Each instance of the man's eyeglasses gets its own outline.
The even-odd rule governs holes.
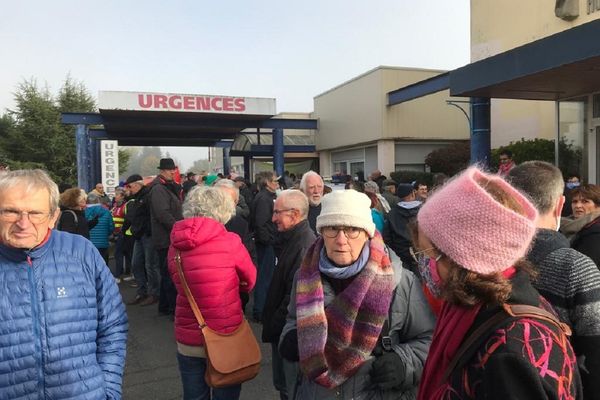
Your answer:
[[[341,230],[344,234],[348,239],[357,239],[363,229],[355,227],[349,227],[339,226],[335,227],[329,226],[321,228],[321,234],[328,238],[336,238]]]
[[[295,210],[294,208],[288,208],[290,209],[273,210],[273,214],[276,215],[282,214],[282,213]]]
[[[38,211],[22,211],[11,209],[0,209],[0,218],[4,221],[13,223],[19,221],[23,215],[26,215],[31,223],[36,224],[40,224],[46,222],[49,218],[51,214]]]

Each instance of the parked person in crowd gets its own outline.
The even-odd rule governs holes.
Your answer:
[[[503,177],[506,177],[511,169],[516,165],[513,160],[513,155],[511,151],[506,149],[501,151],[499,154],[499,161],[498,174]]]
[[[118,283],[120,283],[125,274],[125,266],[129,268],[131,267],[130,262],[125,265],[125,233],[122,229],[125,221],[125,209],[126,205],[125,192],[124,188],[115,188],[114,205],[111,211],[114,226],[114,230],[112,234],[115,242],[114,252],[115,264],[115,271],[114,275]]]
[[[128,202],[124,223],[130,225],[129,229],[134,239],[132,262],[132,267],[137,289],[135,297],[126,304],[135,305],[149,306],[158,302],[160,291],[160,269],[158,255],[154,247],[151,235],[151,217],[149,199],[150,188],[144,185],[143,179],[138,173],[128,177],[124,185],[129,192],[131,198]]]
[[[435,332],[419,388],[418,399],[429,400],[453,398],[467,399],[582,399],[581,385],[575,355],[567,337],[568,326],[561,324],[549,310],[545,312],[547,319],[510,315],[522,305],[551,309],[531,285],[529,273],[531,265],[523,260],[536,231],[535,224],[538,214],[534,206],[520,193],[499,176],[483,173],[475,167],[471,167],[431,195],[418,213],[418,225],[414,231],[414,242],[421,275],[431,292],[445,301],[437,321]],[[459,350],[462,343],[466,346]]]
[[[565,202],[562,213],[562,217],[570,217],[572,214],[571,197],[571,193],[570,193],[573,189],[578,188],[581,184],[580,175],[573,173],[568,175],[566,180],[563,194],[565,197]]]
[[[357,171],[354,175],[354,180],[359,182],[362,184],[364,184],[365,180],[364,171]]]
[[[109,259],[109,238],[113,233],[115,228],[111,212],[100,203],[100,198],[94,195],[88,195],[87,200],[87,205],[85,209],[85,217],[88,221],[97,220],[98,222],[94,227],[90,229],[90,240],[96,247],[107,264]],[[115,279],[120,283],[119,277],[115,275]]]
[[[256,288],[254,292],[253,313],[253,317],[255,321],[261,321],[264,305],[269,285],[272,278],[275,265],[275,251],[274,246],[277,242],[276,235],[276,228],[272,221],[274,202],[276,198],[276,192],[279,188],[279,183],[275,174],[273,171],[264,171],[259,174],[260,190],[255,197],[252,206],[252,226],[254,231],[258,262],[258,274]]]
[[[380,193],[380,189],[374,181],[367,181],[364,186],[365,193],[369,192],[374,194],[377,199],[377,204],[376,206],[378,211],[383,215],[387,215],[391,209],[390,205],[384,197]]]
[[[370,201],[370,206],[373,223],[374,223],[377,230],[380,234],[382,233],[385,223],[384,215],[382,211],[379,210],[382,208],[377,197],[373,192],[369,191],[365,191],[365,196],[366,194]]]
[[[225,225],[227,231],[237,234],[246,248],[255,266],[259,265],[258,264],[255,244],[247,220],[241,216],[237,214],[238,209],[237,205],[243,197],[239,193],[237,187],[234,182],[228,179],[221,179],[215,185],[215,187],[224,191],[227,195],[231,197],[236,207],[236,214],[233,215]],[[244,290],[239,292],[242,303],[242,309],[244,313],[246,306],[249,301],[249,293]]]
[[[169,250],[169,270],[173,281],[177,288],[177,304],[175,322],[175,335],[177,343],[177,356],[183,387],[183,400],[211,399],[211,390],[204,380],[204,376],[207,365],[203,336],[182,285],[175,260],[176,254],[180,253],[182,270],[193,297],[209,328],[220,333],[229,333],[237,329],[243,319],[239,290],[249,292],[255,286],[256,270],[238,235],[226,231],[224,225],[235,211],[234,201],[219,188],[200,186],[190,191],[183,205],[184,220],[175,223],[171,235],[172,243]],[[212,390],[212,399],[239,399],[242,384]]]
[[[101,183],[97,183],[94,189],[88,193],[88,196],[95,196],[99,199],[99,203],[104,207],[108,209],[110,209],[111,201],[108,195],[108,194],[105,193],[103,184]]]
[[[283,176],[283,177],[285,184],[285,188],[287,189],[291,189],[293,185],[293,181],[290,176],[290,174],[288,170],[285,170]]]
[[[91,221],[88,221],[85,216],[84,210],[86,206],[87,197],[86,192],[79,188],[72,188],[67,190],[60,195],[60,207],[61,211],[59,220],[57,224],[57,229],[63,231],[80,235],[88,239],[89,239],[89,230],[95,226],[98,222],[97,218]]]
[[[405,399],[414,398],[431,339],[434,319],[415,276],[409,271],[401,268],[400,262],[385,246],[372,221],[368,197],[355,191],[333,191],[324,197],[322,211],[317,220],[317,228],[322,236],[309,248],[295,278],[286,325],[282,333],[279,349],[282,357],[290,361],[299,361],[302,373],[296,391],[298,399]]]
[[[287,311],[290,299],[294,276],[301,263],[308,248],[312,245],[316,238],[307,220],[309,209],[309,201],[303,192],[296,190],[285,190],[278,196],[274,206],[273,217],[272,219],[281,237],[282,246],[264,306],[262,319],[263,323],[262,340],[266,343],[270,343],[272,348],[272,376],[274,387],[280,392],[280,399],[293,398],[293,390],[298,372],[298,363],[284,360],[279,353],[278,346],[281,333],[286,322]]]
[[[191,171],[186,174],[186,180],[183,182],[182,187],[184,199],[187,194],[193,187],[197,185],[196,178],[196,174],[192,171]]]
[[[416,181],[414,185],[414,187],[416,191],[416,200],[423,202],[425,202],[428,196],[428,187],[426,183],[422,182]]]
[[[449,178],[446,174],[442,173],[434,173],[432,179],[432,191],[437,189],[443,186]]]
[[[0,279],[3,283],[0,298],[2,344],[0,348],[0,362],[3,368],[0,383],[0,399],[88,399],[93,400],[120,399],[128,329],[127,318],[119,291],[108,268],[92,244],[81,236],[52,230],[58,218],[58,187],[43,170],[18,170],[4,172],[0,177]]]
[[[250,207],[247,205],[243,196],[239,196],[239,190],[236,185],[232,180],[228,179],[220,179],[214,183],[213,187],[224,187],[231,191],[235,191],[236,195],[235,202],[236,208],[235,215],[242,218],[246,220],[250,217]]]
[[[174,181],[174,176],[177,169],[174,162],[171,158],[163,158],[158,165],[159,175],[152,181],[149,196],[149,204],[151,219],[151,225],[152,241],[157,252],[160,275],[160,290],[158,306],[160,315],[173,315],[175,308],[176,291],[168,271],[167,256],[170,240],[171,231],[175,222],[183,219],[181,202],[182,196],[181,186]]]
[[[324,183],[322,177],[314,171],[310,170],[303,174],[300,184],[300,190],[305,194],[308,199],[309,204],[308,217],[307,217],[310,228],[316,233],[316,219],[321,211],[321,203],[324,193]]]
[[[363,181],[353,180],[349,180],[345,185],[345,190],[354,190],[361,193],[364,193],[364,183]]]
[[[571,248],[569,242],[558,230],[560,223],[560,216],[564,201],[562,194],[564,185],[561,171],[550,163],[539,161],[531,161],[520,164],[510,171],[507,180],[514,186],[529,197],[539,213],[536,223],[537,231],[527,258],[536,268],[538,272],[537,278],[531,282],[534,286],[552,305],[563,321],[568,323],[573,331],[571,341],[578,358],[584,391],[586,399],[600,399],[600,271],[591,259]]]
[[[393,206],[387,216],[382,234],[385,242],[402,260],[403,267],[408,269],[416,273],[416,261],[410,252],[411,240],[409,225],[415,218],[422,204],[420,201],[416,200],[416,196],[414,188],[411,184],[402,183],[397,185],[396,190],[396,195],[401,199],[400,202]]]
[[[571,190],[573,218],[567,219],[563,219],[561,230],[571,241],[571,247],[589,257],[594,261],[596,265],[600,265],[600,185],[585,184]]]
[[[380,190],[381,190],[383,183],[383,181],[387,179],[387,178],[384,174],[383,176],[380,170],[374,170],[369,177],[370,180],[376,183]]]
[[[381,195],[385,198],[387,202],[390,206],[390,208],[397,204],[400,200],[396,195],[396,182],[392,179],[385,179],[382,184],[382,191]]]
[[[253,195],[250,189],[249,190],[249,186],[244,177],[239,176],[234,179],[234,181],[239,190],[240,195],[244,198],[245,202],[249,207],[252,203],[253,199]]]

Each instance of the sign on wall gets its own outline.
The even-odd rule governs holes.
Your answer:
[[[102,140],[100,144],[100,150],[102,183],[106,192],[110,197],[114,197],[115,187],[119,186],[118,146],[118,141],[114,140]]]
[[[99,109],[110,110],[157,111],[233,114],[266,115],[270,116],[275,115],[275,98],[262,98],[231,96],[159,93],[113,91],[99,91],[98,102]]]

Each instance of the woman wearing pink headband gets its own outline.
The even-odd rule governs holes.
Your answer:
[[[581,385],[575,355],[568,340],[569,328],[558,320],[549,306],[531,285],[529,271],[533,270],[524,260],[535,232],[536,210],[528,200],[499,176],[487,174],[473,166],[431,195],[418,214],[418,224],[414,231],[414,249],[422,279],[432,294],[442,299],[443,303],[419,388],[418,398],[424,400],[449,399],[582,399]]]

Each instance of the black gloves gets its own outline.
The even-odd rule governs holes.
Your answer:
[[[380,355],[375,353],[376,358],[370,371],[372,386],[382,390],[387,390],[397,388],[404,382],[405,368],[404,363],[398,354],[392,351],[393,352],[385,352]]]
[[[299,352],[298,345],[297,330],[295,329],[288,332],[284,337],[280,344],[279,349],[281,356],[288,361],[295,362],[299,361]]]

